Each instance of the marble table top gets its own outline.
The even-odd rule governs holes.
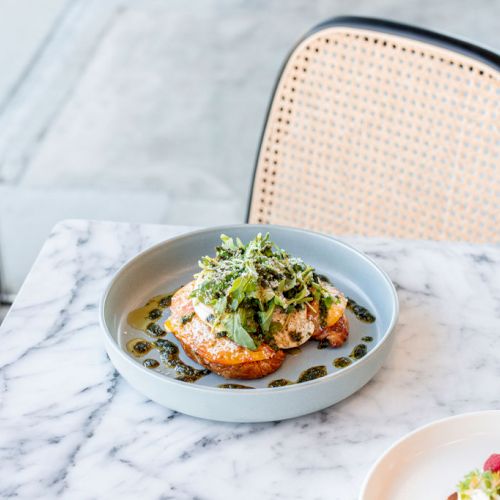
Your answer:
[[[394,348],[382,369],[368,385],[341,403],[311,415],[287,421],[259,424],[229,424],[200,420],[165,409],[137,393],[117,374],[105,353],[98,321],[98,297],[118,267],[133,255],[155,243],[189,229],[185,227],[118,224],[107,222],[63,221],[51,233],[0,330],[0,498],[49,498],[278,499],[356,499],[365,474],[386,448],[408,432],[435,419],[470,411],[500,408],[500,246],[377,239],[345,238],[369,255],[388,273],[398,288],[401,310]]]

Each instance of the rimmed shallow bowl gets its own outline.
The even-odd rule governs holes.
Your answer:
[[[211,228],[186,234],[163,242],[137,255],[118,271],[103,294],[100,309],[100,316],[106,349],[111,360],[122,376],[136,389],[161,405],[197,417],[230,422],[257,422],[278,420],[295,417],[325,408],[349,396],[368,382],[380,368],[392,345],[394,327],[398,316],[398,299],[393,284],[385,273],[365,255],[335,238],[304,230],[279,226],[255,225],[236,225]],[[240,238],[246,243],[260,233],[269,232],[273,241],[293,255],[301,258],[333,281],[336,287],[358,303],[368,308],[377,317],[374,323],[363,323],[349,312],[350,334],[348,342],[339,349],[318,349],[318,342],[308,341],[297,354],[287,356],[281,368],[273,374],[262,379],[250,381],[227,380],[211,373],[192,384],[176,380],[175,371],[165,366],[153,350],[144,357],[132,356],[126,346],[132,339],[149,337],[143,332],[132,328],[127,322],[127,316],[131,311],[144,305],[151,297],[172,292],[189,281],[198,269],[198,260],[205,255],[213,255],[215,246],[219,244],[221,233]],[[326,366],[327,375],[311,381],[269,389],[268,384],[277,379],[297,381],[302,373],[313,366]],[[367,346],[367,354],[345,368],[336,368],[333,363],[338,357],[348,357],[356,346],[363,343]],[[160,361],[160,366],[153,370],[142,365],[145,357]],[[219,388],[220,385],[230,383],[248,385],[252,390]],[[180,359],[194,367],[201,368],[188,358],[180,347]],[[165,338],[177,343],[170,332]],[[159,325],[165,318],[169,310],[164,310]],[[361,341],[370,336],[372,341]]]
[[[420,428],[405,436],[388,449],[374,465],[364,481],[359,500],[420,500],[424,499],[435,500],[446,500],[454,491],[457,484],[469,472],[475,469],[481,469],[486,459],[493,453],[500,453],[500,411],[491,410],[464,414],[439,420]]]

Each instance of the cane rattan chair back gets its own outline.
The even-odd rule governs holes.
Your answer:
[[[336,234],[380,235],[410,238],[462,240],[477,242],[500,242],[500,136],[500,59],[497,54],[461,41],[426,31],[385,21],[357,18],[338,18],[318,26],[297,45],[288,58],[277,83],[261,141],[248,213],[248,222],[291,225]]]

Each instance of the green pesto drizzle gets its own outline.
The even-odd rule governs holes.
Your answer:
[[[291,381],[286,379],[277,379],[275,380],[270,382],[268,385],[269,388],[277,387],[281,387],[294,384],[295,383]]]
[[[162,297],[158,302],[159,307],[163,309],[170,307],[172,299],[173,294],[169,294]]]
[[[154,369],[158,367],[160,364],[157,360],[149,358],[145,360],[144,359],[143,366],[150,369]]]
[[[368,323],[373,323],[377,318],[366,308],[358,304],[357,302],[348,297],[347,308],[351,310],[358,320]]]
[[[141,357],[149,353],[153,349],[153,345],[149,341],[142,339],[137,338],[129,341],[126,346],[128,351],[135,357]]]
[[[334,367],[337,368],[344,368],[350,365],[353,362],[347,357],[338,357],[340,358],[336,358],[333,362]]]
[[[166,335],[166,331],[159,325],[157,323],[151,322],[146,328],[145,333],[146,333],[151,336],[156,338],[165,336]]]
[[[130,326],[145,333],[149,336],[155,338],[154,342],[139,338],[133,339],[128,342],[126,346],[128,351],[135,357],[139,358],[144,356],[152,350],[157,350],[164,365],[174,370],[175,379],[186,382],[192,383],[209,374],[211,372],[206,369],[197,369],[188,365],[179,359],[179,348],[172,342],[163,338],[167,333],[159,323],[164,316],[164,311],[169,311],[173,294],[165,294],[156,296],[147,301],[143,307],[134,310],[129,313],[127,317],[127,321]],[[160,366],[160,362],[152,358],[148,358],[143,361],[143,366],[150,369],[155,369]],[[192,314],[185,318],[185,322],[189,321],[193,316]]]
[[[291,381],[286,379],[277,379],[269,383],[268,386],[269,388],[276,387],[280,387],[295,384],[307,382],[315,379],[323,377],[327,375],[327,371],[326,366],[322,365],[318,365],[309,368],[303,371],[298,378],[296,382]]]
[[[319,341],[317,345],[317,349],[325,349],[329,347],[330,345],[328,341],[328,339],[323,339]]]
[[[240,384],[228,383],[227,384],[223,384],[217,386],[220,388],[225,389],[254,389],[254,387],[244,385]]]
[[[366,355],[367,351],[367,346],[364,344],[357,344],[353,349],[349,357],[356,360],[360,359]]]
[[[314,366],[303,371],[299,377],[296,383],[301,383],[310,381],[327,375],[327,368],[323,365],[317,365],[319,366]]]
[[[185,382],[193,383],[212,372],[207,369],[197,369],[188,365],[179,359],[179,348],[171,341],[164,339],[159,339],[154,344],[159,351],[162,362],[169,368],[173,368],[175,371],[175,379]]]
[[[130,312],[127,317],[127,322],[131,327],[144,332],[150,336],[157,337],[165,335],[167,333],[156,323],[163,315],[163,311],[168,308],[171,302],[172,294],[167,294],[165,295],[158,295],[147,301],[145,305]]]

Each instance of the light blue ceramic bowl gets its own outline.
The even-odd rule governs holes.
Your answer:
[[[365,385],[378,371],[390,350],[398,315],[398,299],[394,286],[386,274],[365,255],[335,238],[304,230],[279,226],[253,225],[236,225],[212,228],[194,232],[165,241],[137,255],[118,271],[103,294],[100,309],[100,316],[106,348],[111,360],[123,377],[136,389],[158,403],[175,410],[198,417],[231,422],[251,422],[270,421],[296,417],[325,408],[347,397]],[[228,381],[213,373],[192,384],[176,380],[173,371],[163,366],[154,370],[143,367],[141,358],[133,358],[124,346],[130,339],[146,335],[128,326],[126,319],[129,312],[143,305],[150,297],[170,292],[191,280],[201,256],[212,255],[222,233],[248,241],[260,232],[269,232],[273,241],[293,255],[298,256],[331,279],[338,289],[369,309],[376,317],[376,322],[369,324],[359,321],[349,311],[350,333],[348,342],[339,349],[318,349],[315,341],[308,341],[298,354],[288,356],[280,369],[272,375],[253,381]],[[274,388],[267,387],[271,381],[281,378],[296,380],[303,370],[318,365],[326,366],[328,374],[324,377],[303,383]],[[333,367],[334,358],[348,355],[364,336],[373,336],[373,342],[366,342],[368,354],[344,369]],[[232,382],[252,386],[252,390],[224,389],[217,386]],[[181,359],[193,366],[198,366],[184,355],[181,348]],[[169,334],[168,340],[176,340]]]

